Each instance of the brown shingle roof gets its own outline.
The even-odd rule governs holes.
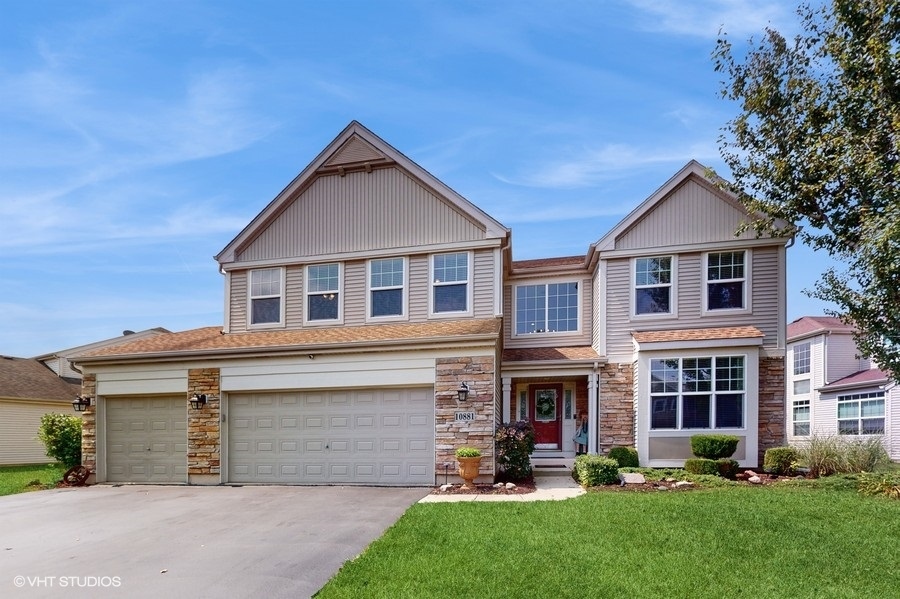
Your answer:
[[[528,269],[533,269],[554,267],[575,266],[584,266],[586,261],[585,256],[574,256],[549,258],[515,261],[512,262],[512,268],[516,271]]]
[[[851,333],[855,330],[853,327],[844,323],[838,317],[824,316],[803,316],[790,323],[787,325],[786,334],[788,340],[809,335],[813,333],[830,331]]]
[[[134,357],[152,354],[175,354],[183,352],[200,353],[213,353],[232,350],[279,349],[299,348],[314,349],[320,346],[381,344],[390,342],[403,343],[427,342],[474,336],[499,336],[501,321],[498,317],[485,319],[466,319],[420,323],[386,324],[345,327],[310,328],[298,330],[271,330],[232,334],[222,334],[222,327],[209,327],[156,336],[101,349],[87,354],[84,358],[94,358],[112,356]]]
[[[0,398],[61,401],[71,402],[80,391],[80,384],[68,382],[61,378],[39,361],[33,359],[17,358],[2,356],[0,360]]]
[[[580,346],[576,347],[553,347],[510,349],[503,350],[502,357],[503,362],[521,362],[542,361],[565,360],[596,360],[600,358],[595,350],[589,346]]]
[[[875,368],[857,372],[832,382],[820,388],[819,391],[826,391],[848,387],[855,387],[872,386],[886,384],[889,380],[889,374],[879,369]]]
[[[749,326],[732,327],[689,329],[633,332],[633,338],[639,343],[646,343],[680,341],[720,340],[729,339],[762,338],[764,334],[754,327]]]

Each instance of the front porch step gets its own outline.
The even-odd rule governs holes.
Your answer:
[[[531,461],[534,476],[570,476],[574,465],[574,458],[559,456],[552,456],[540,457],[532,456]]]

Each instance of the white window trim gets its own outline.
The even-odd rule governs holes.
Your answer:
[[[583,290],[585,283],[582,279],[560,278],[554,279],[540,279],[526,282],[520,281],[512,284],[512,311],[511,328],[510,332],[512,338],[529,338],[533,339],[537,338],[561,336],[577,336],[581,334],[582,328]],[[563,331],[532,333],[516,333],[517,321],[517,297],[519,287],[526,286],[535,286],[542,285],[546,288],[550,284],[575,283],[577,287],[576,301],[577,317],[577,326],[575,330],[571,331]]]
[[[844,392],[844,395],[836,395],[835,412],[835,432],[840,437],[856,438],[865,437],[880,437],[885,435],[889,428],[889,406],[887,394],[882,391],[860,391],[862,392],[850,393]],[[854,434],[845,434],[840,432],[840,422],[845,421],[856,421],[858,431],[862,431],[862,420],[866,419],[861,412],[862,407],[860,402],[881,400],[883,404],[883,414],[881,418],[883,421],[883,429],[886,433],[868,433],[858,432]],[[855,418],[840,418],[840,403],[853,402],[859,404],[860,415]],[[872,395],[872,397],[855,397],[862,395]]]
[[[678,271],[678,256],[674,254],[661,254],[650,256],[641,256],[632,258],[630,266],[630,280],[629,284],[630,302],[630,314],[632,319],[639,320],[670,319],[678,317],[678,298],[677,287],[678,279],[677,275]],[[671,261],[671,282],[668,284],[670,289],[670,312],[664,313],[658,313],[638,314],[636,311],[636,291],[638,287],[636,283],[636,269],[638,260],[669,257]],[[641,287],[657,287],[662,285],[648,286]]]
[[[246,321],[248,329],[262,329],[283,328],[285,325],[285,309],[286,299],[285,295],[286,279],[286,269],[283,267],[267,267],[263,268],[252,269],[247,271],[247,299],[246,304],[247,308]],[[280,286],[279,295],[267,295],[255,297],[252,294],[252,285],[253,273],[269,270],[278,270]],[[280,299],[279,306],[279,318],[278,322],[264,323],[252,323],[252,301],[255,299],[264,299],[277,297]]]
[[[435,254],[430,254],[428,259],[429,267],[428,303],[429,307],[429,318],[447,318],[472,316],[474,313],[473,298],[474,276],[474,252],[470,251],[463,251],[459,252],[443,252]],[[437,255],[467,254],[468,258],[467,280],[466,282],[467,296],[466,300],[467,310],[463,311],[457,311],[435,312],[434,307],[434,288],[441,285],[434,283],[434,260]],[[459,284],[463,281],[454,281],[446,284]]]
[[[702,299],[702,316],[712,316],[732,314],[748,314],[752,312],[752,250],[748,248],[742,249],[727,249],[704,252],[702,256],[702,278],[703,282],[701,291]],[[743,308],[723,309],[717,309],[709,310],[708,305],[708,284],[717,283],[737,281],[742,279],[728,279],[713,281],[708,280],[708,260],[710,254],[736,253],[744,252],[744,263]]]
[[[798,343],[792,346],[791,351],[791,371],[795,377],[800,377],[811,374],[812,360],[812,344],[808,341]],[[806,346],[806,370],[802,372],[797,372],[797,349]]]
[[[340,262],[325,262],[321,263],[309,264],[304,267],[303,290],[303,322],[305,326],[331,326],[343,324],[344,288],[344,264]],[[309,271],[310,267],[331,265],[329,264],[337,264],[338,268],[338,289],[333,292],[337,294],[338,308],[338,315],[336,319],[330,319],[324,320],[320,319],[314,320],[309,320],[309,303],[308,299],[310,295],[319,295],[320,291],[312,294],[308,291]]]
[[[407,321],[409,317],[408,301],[409,293],[409,260],[405,257],[396,256],[392,257],[383,257],[371,259],[366,263],[366,322]],[[371,287],[372,266],[373,262],[396,259],[403,259],[403,286]],[[372,291],[398,289],[399,287],[402,291],[402,297],[401,314],[397,315],[372,316]]]
[[[807,437],[811,435],[812,431],[812,400],[808,397],[800,397],[791,401],[790,406],[791,421],[790,434],[787,436],[794,437]],[[808,411],[806,420],[797,420],[795,411],[797,404],[802,402],[806,404]],[[796,434],[796,423],[805,423],[809,425],[809,432],[804,435],[800,435]]]

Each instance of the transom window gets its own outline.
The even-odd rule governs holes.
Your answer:
[[[745,251],[712,253],[707,255],[707,310],[743,309],[746,307],[745,294],[746,289],[745,256]]]
[[[808,436],[810,433],[810,400],[799,400],[793,402],[792,418],[793,424],[793,436]]]
[[[578,330],[578,282],[525,285],[516,286],[516,326],[515,335],[539,333],[569,332]]]
[[[468,303],[470,275],[469,253],[439,254],[432,257],[432,308],[434,313],[459,312],[468,312]]]
[[[369,262],[370,316],[372,318],[380,317],[402,316],[404,312],[404,304],[405,262],[403,258],[374,259]]]
[[[271,324],[281,323],[282,287],[282,269],[278,268],[250,270],[250,325]]]
[[[636,315],[668,313],[672,313],[672,256],[664,257],[639,258],[634,261],[634,284],[635,288],[634,307]]]
[[[795,375],[805,374],[810,372],[810,359],[811,347],[809,342],[794,345],[793,352],[793,371]]]
[[[842,435],[879,435],[884,434],[884,426],[885,404],[883,392],[866,393],[837,396],[838,433]]]
[[[744,423],[745,370],[743,356],[654,359],[650,360],[651,429],[711,429],[742,428]]]
[[[339,263],[318,265],[311,265],[307,267],[306,285],[307,309],[307,321],[339,320],[340,283],[340,267]]]

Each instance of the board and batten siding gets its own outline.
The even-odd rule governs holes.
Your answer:
[[[46,464],[56,461],[46,455],[46,448],[37,437],[41,418],[46,413],[74,414],[70,403],[65,404],[27,400],[0,400],[0,465]]]
[[[777,347],[779,326],[778,286],[777,282],[782,275],[779,271],[779,246],[763,246],[750,249],[751,260],[750,287],[752,313],[731,313],[721,312],[703,314],[703,255],[697,252],[677,255],[677,278],[676,289],[677,315],[670,318],[631,318],[631,260],[626,257],[606,260],[607,276],[606,302],[607,310],[607,355],[616,361],[623,361],[633,353],[632,332],[638,330],[688,329],[739,326],[754,326],[765,334],[763,345],[767,347]],[[765,281],[766,285],[754,284],[758,281]]]
[[[484,240],[485,229],[398,168],[374,169],[371,173],[354,172],[344,175],[320,176],[263,231],[237,255],[237,262],[280,259],[403,247],[415,247],[435,244]]]
[[[708,184],[691,177],[671,193],[665,201],[658,204],[629,230],[615,241],[615,249],[643,249],[653,247],[718,242],[722,240],[722,231],[728,232],[731,239],[754,239],[755,235],[752,231],[746,231],[736,238],[732,234],[745,217],[741,209],[727,201]]]
[[[572,333],[536,334],[515,336],[513,330],[516,316],[514,303],[515,287],[519,285],[529,285],[533,283],[556,282],[563,281],[559,279],[537,279],[533,282],[528,280],[517,280],[514,284],[503,286],[503,312],[504,346],[512,348],[519,347],[552,347],[582,345],[591,345],[594,320],[592,316],[594,312],[593,290],[591,278],[578,278],[579,300],[579,318],[580,332]]]

